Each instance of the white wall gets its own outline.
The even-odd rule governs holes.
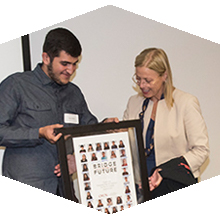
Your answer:
[[[220,64],[217,59],[220,57],[220,45],[211,42],[178,30],[112,6],[108,6],[53,26],[54,27],[62,26],[71,29],[79,39],[83,47],[82,59],[73,82],[79,85],[85,95],[91,111],[101,120],[107,116],[118,116],[121,120],[128,98],[136,92],[132,88],[133,84],[131,78],[134,72],[133,64],[136,55],[145,48],[153,46],[163,48],[167,53],[169,57],[173,74],[175,86],[181,89],[197,96],[200,101],[203,114],[208,127],[211,155],[204,168],[206,168],[202,175],[202,180],[208,179],[220,174],[219,168],[220,164],[218,157],[220,151],[217,137],[217,132],[219,133],[218,125],[220,121],[218,115],[220,108],[220,103],[217,99],[220,92],[218,84],[220,77],[218,73],[220,69]],[[38,61],[41,61],[42,46],[45,35],[51,27],[31,33],[32,55],[32,67],[34,67]]]

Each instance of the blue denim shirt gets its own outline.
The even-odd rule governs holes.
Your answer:
[[[39,128],[44,126],[58,123],[67,126],[74,126],[74,124],[64,124],[64,113],[72,113],[79,116],[79,124],[83,125],[88,124],[93,124],[97,123],[96,117],[92,115],[88,108],[83,95],[80,90],[75,84],[71,83],[62,86],[57,84],[46,75],[41,68],[41,64],[38,64],[36,68],[32,71],[28,71],[23,73],[16,73],[10,76],[3,81],[0,86],[0,146],[6,146],[3,162],[3,175],[16,180],[55,194],[57,189],[58,180],[54,172],[54,167],[58,162],[57,150],[55,145],[51,144],[46,140],[39,137]]]

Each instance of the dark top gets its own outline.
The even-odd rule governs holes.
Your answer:
[[[41,68],[41,64],[38,64],[36,68],[32,71],[28,71],[23,73],[16,73],[10,76],[1,83],[0,88],[0,107],[1,111],[0,118],[0,146],[6,146],[3,162],[3,175],[16,180],[55,194],[58,184],[58,179],[54,173],[54,168],[58,161],[57,150],[55,145],[51,144],[46,140],[39,137],[39,128],[44,126],[58,123],[67,126],[76,126],[73,124],[64,124],[64,113],[71,113],[79,116],[79,124],[84,125],[97,123],[97,119],[89,111],[83,95],[80,90],[75,84],[71,83],[62,86],[57,84],[46,75]]]
[[[155,120],[154,122],[151,118],[150,120],[147,131],[146,136],[146,144],[145,155],[147,155],[146,161],[147,165],[148,175],[149,177],[151,174],[152,169],[155,168],[156,164],[155,159],[154,142],[154,128]]]

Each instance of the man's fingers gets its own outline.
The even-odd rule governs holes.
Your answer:
[[[56,142],[61,138],[62,134],[63,133],[60,133],[56,135],[53,139],[54,143]]]
[[[59,139],[62,135],[62,133],[60,133],[56,135],[54,131],[55,128],[61,128],[64,126],[61,124],[53,124],[55,125],[50,125],[43,127],[39,128],[39,136],[40,138],[44,138],[48,140],[49,142],[53,144],[59,140]]]
[[[60,168],[60,164],[58,164],[55,166],[55,170],[61,169]]]

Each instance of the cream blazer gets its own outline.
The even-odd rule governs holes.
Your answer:
[[[188,163],[195,178],[199,177],[200,173],[200,167],[205,161],[209,154],[209,148],[207,128],[201,113],[200,105],[196,97],[192,95],[179,90],[175,89],[173,93],[174,103],[173,107],[169,109],[166,104],[165,99],[159,101],[158,103],[156,115],[154,135],[155,151],[156,166],[168,161],[171,159],[182,156],[185,158]],[[139,119],[139,114],[142,110],[142,105],[145,98],[142,95],[138,94],[131,97],[130,98],[127,105],[127,109],[125,110],[123,119],[126,120]],[[144,116],[144,121],[143,138],[145,136],[152,112],[153,102],[150,100]],[[145,137],[143,141],[145,146]]]

